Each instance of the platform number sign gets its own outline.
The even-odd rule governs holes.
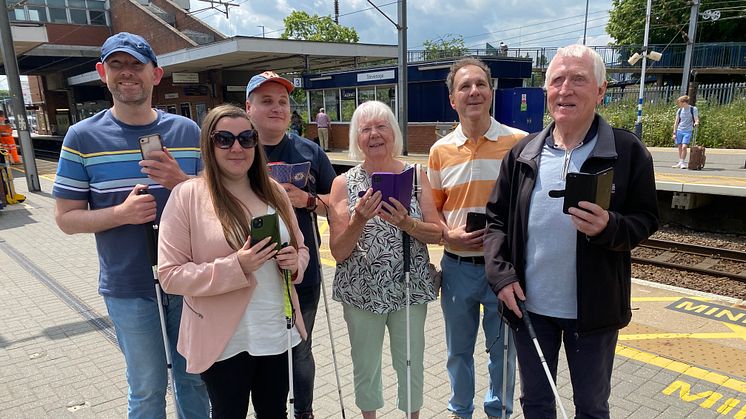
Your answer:
[[[293,84],[295,88],[302,88],[303,86],[303,79],[299,77],[295,77],[294,79],[293,77]]]

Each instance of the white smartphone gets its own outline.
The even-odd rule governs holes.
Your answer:
[[[149,159],[148,154],[152,151],[162,151],[163,148],[161,140],[160,134],[151,134],[139,138],[139,144],[143,160]]]

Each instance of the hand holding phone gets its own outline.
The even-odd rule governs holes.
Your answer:
[[[486,219],[486,214],[482,213],[472,212],[468,212],[467,214],[465,230],[467,233],[483,229],[486,227],[487,220]]]
[[[141,153],[143,160],[151,159],[149,156],[150,152],[155,151],[163,151],[163,146],[161,140],[160,134],[151,134],[139,138],[139,142]]]
[[[274,243],[274,247],[270,246],[271,247],[278,251],[281,250],[281,243],[279,229],[279,219],[277,214],[274,213],[252,218],[251,223],[250,239],[252,247],[253,246],[269,236],[270,240],[269,245]]]

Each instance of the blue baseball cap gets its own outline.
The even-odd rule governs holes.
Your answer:
[[[266,71],[260,74],[259,74],[252,77],[247,85],[246,92],[247,99],[253,91],[262,85],[267,82],[275,82],[281,84],[290,93],[294,88],[293,84],[288,80],[271,71]]]
[[[151,47],[145,39],[138,35],[126,32],[121,32],[109,37],[104,43],[101,48],[101,62],[103,62],[112,54],[116,52],[124,52],[132,56],[143,64],[146,64],[152,61],[155,67],[157,64],[157,58]]]

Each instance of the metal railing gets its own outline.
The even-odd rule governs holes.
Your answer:
[[[533,69],[544,69],[556,54],[557,47],[532,47],[528,48],[510,48],[506,51],[501,51],[497,49],[455,49],[439,51],[412,50],[408,51],[408,60],[413,63],[444,60],[468,56],[498,56],[514,58],[531,58]],[[692,68],[746,68],[746,43],[723,42],[721,43],[701,43],[694,46],[693,51]],[[608,68],[629,68],[633,70],[639,69],[639,64],[632,66],[626,61],[630,56],[642,49],[642,45],[630,45],[626,46],[595,46],[591,47],[600,54]],[[648,65],[651,70],[656,67],[669,68],[682,68],[685,55],[686,44],[672,44],[667,46],[662,45],[650,45],[648,49],[662,53],[662,59],[657,62],[649,60]]]
[[[746,83],[740,83],[732,82],[730,83],[700,84],[697,87],[697,97],[698,103],[705,102],[712,104],[722,105],[730,103],[737,99],[746,99]],[[666,104],[674,102],[680,95],[680,86],[667,85],[663,86],[655,86],[647,85],[644,91],[644,102],[654,104]],[[632,85],[624,87],[614,87],[607,89],[605,104],[624,101],[636,102],[639,96],[639,85]]]

